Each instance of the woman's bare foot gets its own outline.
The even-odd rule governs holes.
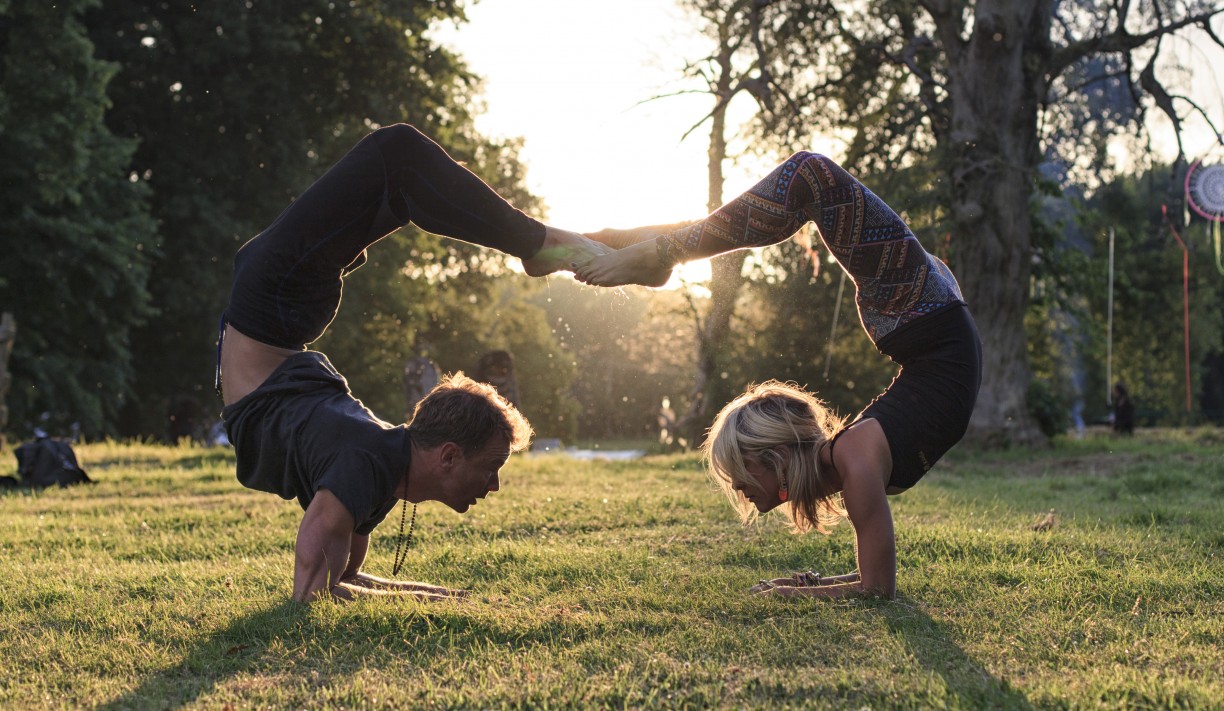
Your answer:
[[[688,226],[695,222],[690,220],[676,223],[638,227],[629,229],[614,229],[610,228],[591,233],[586,233],[586,236],[595,241],[616,249],[623,249],[632,245],[658,237]]]
[[[543,244],[533,256],[521,260],[525,271],[530,276],[536,277],[543,276],[562,270],[571,270],[573,264],[580,264],[609,252],[609,248],[589,239],[581,234],[547,226]]]
[[[655,287],[662,287],[670,278],[673,267],[660,264],[655,240],[649,240],[626,247],[577,265],[574,271],[576,280],[596,286],[611,287],[633,284]]]

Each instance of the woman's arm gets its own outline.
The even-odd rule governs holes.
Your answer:
[[[847,514],[854,529],[856,542],[856,551],[860,580],[856,585],[860,588],[859,592],[890,598],[896,597],[896,552],[893,520],[887,498],[885,485],[881,476],[870,470],[861,470],[855,475],[843,475],[844,484],[843,499]]]
[[[758,593],[775,587],[817,587],[830,585],[838,583],[856,582],[860,580],[860,574],[856,572],[835,576],[822,576],[817,573],[811,572],[776,578],[771,580],[762,580],[749,590],[753,593]]]
[[[819,586],[799,586],[783,585],[761,590],[760,594],[787,597],[839,597],[862,594],[893,598],[896,592],[896,551],[892,516],[886,493],[887,480],[891,471],[891,455],[886,438],[878,422],[873,419],[866,419],[839,438],[833,463],[842,480],[842,496],[847,515],[854,529],[858,576],[839,576],[838,583],[823,585],[827,579],[821,579]]]

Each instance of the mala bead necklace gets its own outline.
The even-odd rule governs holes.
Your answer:
[[[399,536],[394,561],[393,571],[392,576],[397,576],[402,566],[406,559],[407,553],[412,543],[417,513],[417,504],[414,503],[411,520],[406,539],[404,533],[407,504],[405,499],[401,508],[401,520],[399,528]]]

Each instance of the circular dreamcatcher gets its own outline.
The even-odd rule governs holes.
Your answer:
[[[1192,164],[1186,174],[1185,184],[1186,204],[1196,214],[1212,223],[1211,227],[1212,239],[1218,271],[1224,275],[1224,246],[1221,234],[1221,223],[1224,223],[1224,164],[1220,163],[1205,164],[1201,158]]]
[[[1187,172],[1185,183],[1186,195],[1190,208],[1201,217],[1216,222],[1224,222],[1224,164],[1203,165],[1202,160],[1197,160]]]

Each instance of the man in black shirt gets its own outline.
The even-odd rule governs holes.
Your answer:
[[[458,374],[446,379],[418,404],[410,425],[393,426],[376,417],[358,401],[324,354],[305,348],[322,334],[339,309],[343,277],[364,263],[366,248],[409,221],[426,230],[506,252],[521,259],[528,275],[543,276],[609,251],[578,234],[548,227],[517,210],[413,127],[401,124],[373,131],[237,253],[233,287],[219,335],[217,384],[224,401],[223,419],[237,455],[237,476],[245,486],[298,500],[305,512],[296,540],[294,598],[305,602],[325,594],[344,599],[365,594],[408,594],[427,599],[459,593],[431,585],[384,580],[361,572],[371,532],[398,502],[440,501],[461,513],[499,486],[498,473],[512,452],[526,448],[532,432],[524,417],[492,388]]]

